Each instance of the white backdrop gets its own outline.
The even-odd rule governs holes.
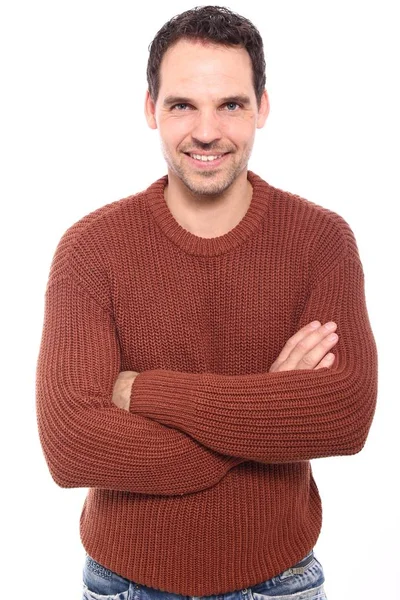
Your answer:
[[[78,523],[85,490],[62,490],[53,483],[43,459],[36,429],[34,394],[35,370],[43,317],[43,298],[50,263],[58,240],[67,227],[95,208],[143,189],[166,172],[156,133],[147,128],[143,113],[147,48],[158,29],[172,16],[195,5],[190,1],[136,4],[133,0],[95,1],[90,0],[12,1],[0,4],[1,109],[0,113],[2,326],[2,485],[1,536],[3,549],[1,595],[46,600],[79,600],[84,553],[79,540]],[[314,460],[314,471],[324,504],[324,525],[316,553],[325,567],[328,600],[399,599],[399,510],[396,481],[399,475],[398,343],[399,266],[397,211],[399,202],[399,44],[394,1],[337,1],[233,0],[226,5],[248,17],[258,26],[265,42],[271,111],[266,127],[259,131],[250,168],[273,184],[336,211],[348,221],[356,234],[366,275],[368,308],[379,351],[380,377],[378,409],[365,449],[355,457]]]

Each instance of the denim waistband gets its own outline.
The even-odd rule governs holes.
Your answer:
[[[308,554],[300,561],[291,567],[292,569],[297,568],[303,568],[309,565],[314,559],[314,553],[312,549],[309,554]]]
[[[85,564],[85,568],[103,581],[114,581],[114,583],[117,579],[120,584],[127,584],[134,583],[121,576],[100,564],[87,554]],[[290,567],[285,573],[291,572],[293,575],[297,572],[302,574],[308,565],[310,565],[314,560],[314,553],[312,549],[305,557],[295,564]],[[266,582],[262,582],[258,585],[261,585]]]

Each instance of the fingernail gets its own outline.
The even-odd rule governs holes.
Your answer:
[[[314,321],[310,323],[310,327],[313,329],[315,329],[319,327],[321,325],[319,321]]]
[[[329,322],[325,324],[325,328],[329,330],[331,330],[335,328],[336,327],[336,323],[334,322]]]
[[[333,333],[329,335],[327,339],[330,341],[334,341],[338,339],[338,335],[335,333]]]

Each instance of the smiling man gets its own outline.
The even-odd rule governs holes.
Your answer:
[[[224,234],[242,219],[251,203],[252,187],[247,178],[247,167],[254,141],[256,129],[264,126],[268,114],[269,106],[266,90],[257,99],[254,87],[251,60],[246,48],[218,45],[205,40],[181,39],[168,49],[163,58],[160,73],[161,84],[156,101],[148,91],[146,99],[146,114],[150,127],[159,129],[164,156],[168,166],[168,184],[165,191],[166,200],[171,211],[181,224],[194,233],[205,233],[204,237]],[[210,215],[219,222],[220,233],[210,230]],[[194,222],[187,222],[191,215]],[[204,209],[197,214],[202,205]]]
[[[181,39],[169,48],[164,55],[160,70],[161,85],[157,95],[157,102],[148,91],[146,99],[146,114],[150,127],[159,129],[164,157],[168,166],[168,184],[165,189],[165,199],[172,214],[185,229],[203,237],[213,237],[222,235],[235,226],[247,212],[252,196],[252,187],[247,178],[247,167],[254,141],[256,129],[263,127],[268,115],[269,105],[266,90],[257,99],[253,82],[252,67],[249,53],[242,47],[222,46],[206,40]]]
[[[162,26],[150,48],[145,112],[149,126],[159,132],[168,172],[146,190],[94,211],[69,229],[60,242],[54,258],[47,289],[44,330],[38,364],[37,399],[39,429],[44,452],[55,481],[63,487],[90,487],[81,518],[81,538],[87,553],[84,571],[84,598],[172,600],[213,596],[215,600],[261,600],[265,597],[324,600],[324,570],[312,551],[321,530],[321,504],[309,461],[313,458],[354,454],[363,448],[374,415],[377,385],[376,350],[365,306],[363,273],[354,236],[341,217],[292,194],[276,189],[247,168],[256,132],[265,125],[269,110],[262,39],[252,22],[224,8],[208,6],[184,12]]]

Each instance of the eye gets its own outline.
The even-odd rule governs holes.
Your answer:
[[[237,110],[241,106],[236,102],[229,102],[225,104],[225,106],[229,112],[233,112]]]
[[[171,108],[171,110],[184,111],[189,109],[189,104],[185,103],[180,103],[173,105]]]

